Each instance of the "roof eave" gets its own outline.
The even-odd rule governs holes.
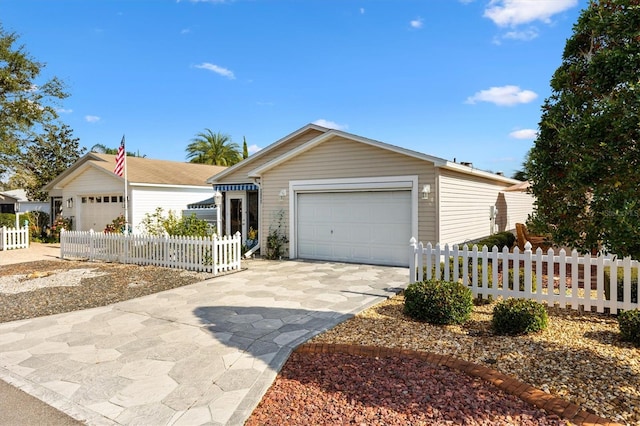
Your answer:
[[[68,169],[64,172],[57,178],[42,188],[43,191],[50,191],[54,189],[61,189],[65,186],[64,184],[70,179],[79,171],[84,170],[91,167],[99,171],[116,179],[123,181],[125,179],[97,165],[91,161],[88,161],[72,169]]]
[[[53,189],[57,186],[59,182],[63,180],[68,176],[74,173],[76,169],[77,169],[89,160],[105,161],[91,151],[77,160],[69,167],[63,172],[50,182],[42,187],[42,191],[48,191]]]
[[[447,163],[439,167],[471,175],[474,175],[482,177],[491,179],[512,185],[522,182],[515,179],[500,175],[487,171],[467,166],[457,163],[446,161]]]
[[[291,159],[333,137],[338,136],[372,146],[433,163],[437,167],[446,165],[447,161],[443,159],[403,148],[393,145],[371,139],[338,130],[332,129],[293,150],[286,153],[255,169],[251,170],[248,174],[249,177],[254,178],[260,177],[264,172]]]

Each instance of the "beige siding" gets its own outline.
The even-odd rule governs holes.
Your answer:
[[[506,203],[505,222],[505,230],[515,230],[515,223],[525,223],[527,220],[529,215],[533,213],[534,207],[534,195],[523,192],[504,192],[504,196]]]
[[[309,129],[308,131],[289,141],[279,146],[262,156],[258,160],[252,161],[248,161],[245,165],[240,167],[230,174],[221,179],[219,183],[244,183],[249,181],[247,177],[250,171],[261,166],[270,161],[290,151],[324,133],[314,129]]]
[[[440,205],[439,243],[457,244],[481,238],[490,234],[490,206],[497,205],[500,210],[501,191],[509,185],[472,176],[448,170],[442,170],[440,175],[438,193]]]
[[[261,243],[264,248],[269,228],[277,225],[277,219],[282,213],[283,219],[283,226],[288,235],[290,197],[282,202],[279,197],[280,189],[289,189],[289,180],[300,180],[356,178],[418,175],[418,188],[427,183],[435,187],[435,171],[434,164],[337,136],[264,173],[262,177],[262,198],[263,208],[261,218],[261,229],[266,231],[261,233]],[[418,223],[419,233],[418,238],[424,241],[435,239],[435,201],[419,199],[418,204]]]

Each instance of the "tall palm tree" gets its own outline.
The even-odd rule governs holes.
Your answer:
[[[236,143],[232,142],[230,136],[220,133],[214,133],[209,129],[205,129],[205,132],[198,133],[186,149],[187,153],[187,158],[193,163],[206,164],[224,166],[231,166],[241,161],[242,157],[240,152],[240,148]]]

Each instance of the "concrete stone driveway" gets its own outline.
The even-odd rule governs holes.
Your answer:
[[[72,416],[93,425],[113,424],[142,425],[241,425],[249,416],[294,348],[305,341],[404,288],[408,281],[408,268],[296,261],[275,262],[258,260],[249,263],[246,270],[188,286],[104,307],[45,317],[0,324],[0,378]]]

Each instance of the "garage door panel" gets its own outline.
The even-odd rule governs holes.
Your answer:
[[[122,203],[118,200],[119,196],[107,195],[97,195],[95,196],[85,196],[81,197],[80,212],[81,217],[78,230],[87,231],[92,229],[95,231],[101,231],[116,218],[124,213]],[[110,200],[107,202],[101,201],[106,197]],[[113,202],[112,197],[117,197]],[[101,200],[99,203],[97,199]]]
[[[305,193],[297,194],[297,253],[299,258],[408,266],[408,242],[411,236],[411,191],[364,191],[362,192]]]

